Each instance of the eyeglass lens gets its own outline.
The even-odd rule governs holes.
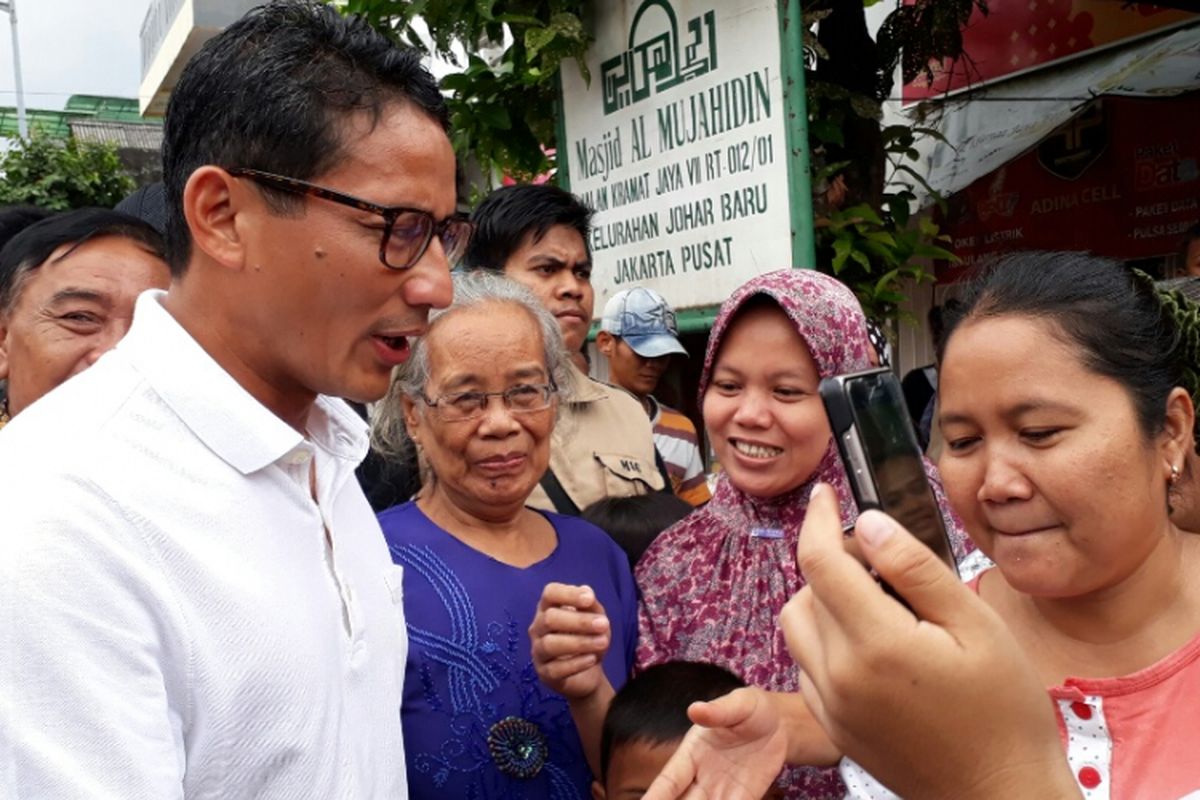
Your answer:
[[[438,235],[447,259],[452,262],[458,260],[465,251],[470,235],[471,225],[463,219],[454,218],[444,220],[439,226],[428,214],[418,211],[404,211],[397,216],[392,227],[385,247],[386,263],[395,268],[406,268],[412,266],[424,253],[434,234]]]
[[[521,384],[500,392],[489,393],[481,392],[466,392],[444,395],[435,401],[435,408],[439,409],[444,419],[463,420],[481,416],[493,396],[500,397],[505,406],[512,412],[530,412],[542,410],[549,406],[553,387],[547,385]]]

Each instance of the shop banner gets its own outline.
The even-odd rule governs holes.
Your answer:
[[[1200,220],[1200,97],[1196,93],[1168,99],[1105,97],[1046,137],[1036,148],[977,181],[951,198],[943,225],[963,263],[938,274],[941,280],[953,280],[976,262],[998,254],[1027,249],[1078,250],[1128,260],[1166,255],[1176,251],[1187,228]]]
[[[1170,27],[1199,20],[1200,14],[1160,7],[1147,3],[1125,3],[1112,0],[989,0],[986,16],[976,9],[963,32],[963,58],[934,66],[932,82],[925,74],[903,88],[904,103],[910,103],[988,84],[1102,50]],[[915,0],[905,0],[910,6]]]
[[[925,136],[916,146],[920,158],[913,163],[933,189],[947,197],[1021,155],[1074,116],[1096,96],[1115,94],[1166,97],[1200,88],[1200,23],[1053,69],[1026,75],[937,105],[935,117],[920,117],[892,102],[885,107],[885,123],[923,124],[938,129],[945,140]]]

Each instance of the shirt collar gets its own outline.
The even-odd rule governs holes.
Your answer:
[[[587,403],[607,398],[608,394],[602,383],[594,380],[571,364],[568,368],[572,371],[574,378],[573,394],[569,400],[573,403]]]
[[[117,348],[180,419],[215,454],[245,475],[269,466],[305,441],[303,436],[259,402],[211,357],[161,304],[166,292],[152,289],[138,296],[132,326]],[[341,401],[318,396],[306,426],[314,442],[335,456],[359,462],[367,452],[366,424]]]

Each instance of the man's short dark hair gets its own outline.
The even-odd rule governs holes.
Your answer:
[[[32,224],[51,216],[54,212],[39,207],[28,205],[14,205],[0,208],[0,250],[16,235]]]
[[[73,245],[60,258],[66,257],[86,242],[103,237],[114,236],[130,239],[158,258],[165,258],[163,238],[151,225],[138,218],[114,210],[99,208],[85,208],[53,215],[30,225],[12,238],[0,251],[0,313],[9,313],[20,296],[21,289],[29,276],[43,265],[54,252],[65,245]]]
[[[503,272],[508,259],[522,246],[527,236],[532,235],[534,243],[539,241],[552,226],[565,225],[579,232],[589,256],[591,252],[589,238],[592,211],[573,194],[549,184],[535,185],[528,184],[502,187],[489,194],[470,215],[475,231],[463,259],[463,266],[473,269],[479,268]]]
[[[254,9],[206,43],[187,64],[171,96],[164,122],[163,171],[166,190],[168,261],[174,276],[184,273],[190,255],[191,239],[183,213],[183,190],[191,174],[202,165],[250,168],[306,180],[332,169],[344,151],[348,117],[361,111],[370,115],[373,125],[391,103],[410,102],[448,130],[448,110],[437,85],[415,51],[397,46],[359,17],[342,15],[331,5],[310,0],[279,0]],[[275,213],[296,213],[304,199],[258,187]]]
[[[686,711],[693,702],[713,700],[746,685],[744,681],[726,669],[706,663],[674,661],[651,666],[631,679],[617,692],[606,714],[601,735],[601,772],[599,778],[602,785],[606,779],[613,751],[629,742],[659,745],[680,741],[692,725]]]
[[[695,508],[673,493],[661,491],[638,495],[603,498],[593,503],[582,511],[581,518],[603,530],[625,551],[631,567],[635,566],[651,543],[664,531],[690,514]]]

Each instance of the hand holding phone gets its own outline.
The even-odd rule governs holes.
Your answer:
[[[957,572],[955,560],[936,498],[926,478],[922,455],[905,406],[900,385],[894,374],[885,368],[826,378],[821,381],[819,391],[859,510],[880,509],[895,519]]]

